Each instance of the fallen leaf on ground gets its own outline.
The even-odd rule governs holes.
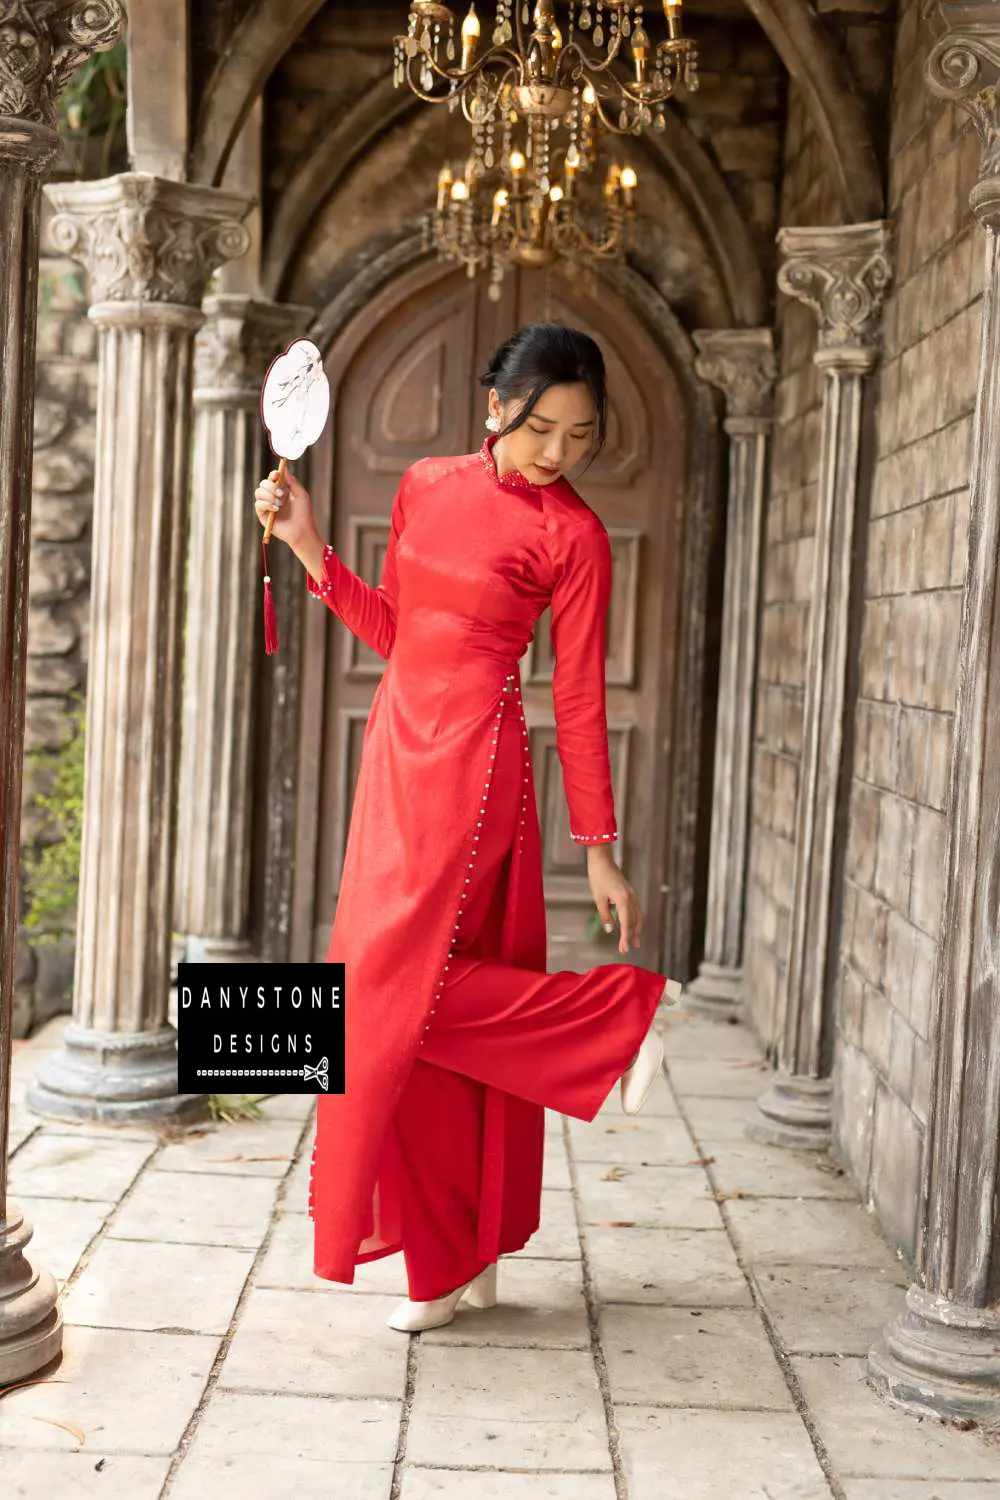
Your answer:
[[[720,1192],[712,1195],[714,1199],[717,1203],[722,1202],[732,1198],[742,1198],[744,1195],[742,1189],[735,1188],[727,1192]]]
[[[606,1171],[601,1174],[600,1180],[609,1181],[618,1181],[628,1174],[626,1168],[619,1166],[615,1166]]]
[[[596,1221],[595,1227],[636,1227],[635,1221],[612,1220],[606,1221]]]
[[[37,1420],[42,1421],[61,1428],[74,1436],[81,1445],[86,1441],[86,1435],[83,1430],[74,1424],[49,1417],[29,1413],[28,1415]]]
[[[204,1158],[208,1161],[219,1162],[242,1161],[291,1161],[291,1157],[285,1154],[275,1155],[257,1155],[236,1154],[232,1155]]]
[[[697,1157],[686,1164],[690,1165],[704,1167],[709,1165],[714,1164],[715,1160],[714,1156],[709,1156],[707,1157]]]

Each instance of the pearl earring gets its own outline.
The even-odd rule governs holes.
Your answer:
[[[500,419],[495,416],[491,415],[485,420],[485,425],[488,430],[492,432],[498,432],[501,426]]]

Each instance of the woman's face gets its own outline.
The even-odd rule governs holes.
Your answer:
[[[516,469],[534,484],[548,485],[590,454],[594,435],[596,416],[594,401],[585,382],[554,385],[541,396],[521,426],[500,439],[493,452],[497,462],[505,470]],[[494,388],[489,393],[490,414],[499,418],[502,427],[515,418],[525,404],[524,400],[502,404]]]

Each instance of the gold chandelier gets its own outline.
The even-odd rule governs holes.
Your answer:
[[[407,34],[394,38],[395,86],[406,84],[423,101],[459,107],[473,126],[495,125],[514,112],[521,118],[561,122],[578,110],[583,89],[589,86],[602,124],[616,133],[639,133],[647,126],[663,129],[663,106],[680,86],[691,92],[698,87],[696,45],[682,34],[681,0],[661,0],[668,34],[654,45],[646,28],[646,5],[639,0],[565,0],[564,30],[557,22],[555,0],[521,0],[498,0],[490,47],[480,52],[481,24],[472,3],[460,29],[460,43],[456,41],[456,22],[451,7],[440,0],[411,0]]]
[[[610,165],[604,184],[600,209],[594,209],[581,199],[578,177],[589,173],[594,165],[572,145],[564,155],[561,182],[542,186],[523,152],[513,149],[503,163],[499,186],[490,194],[476,157],[467,159],[463,174],[455,176],[447,165],[439,174],[436,206],[425,222],[425,247],[465,266],[469,276],[489,270],[488,297],[498,301],[505,272],[512,265],[544,269],[560,257],[576,262],[595,260],[622,260],[634,239],[637,173],[629,166]]]

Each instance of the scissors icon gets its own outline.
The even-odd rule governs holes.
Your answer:
[[[323,1089],[326,1090],[328,1086],[328,1060],[324,1057],[316,1066],[312,1067],[308,1064],[304,1065],[303,1072],[303,1078],[307,1081],[312,1078],[316,1078],[320,1083]]]

